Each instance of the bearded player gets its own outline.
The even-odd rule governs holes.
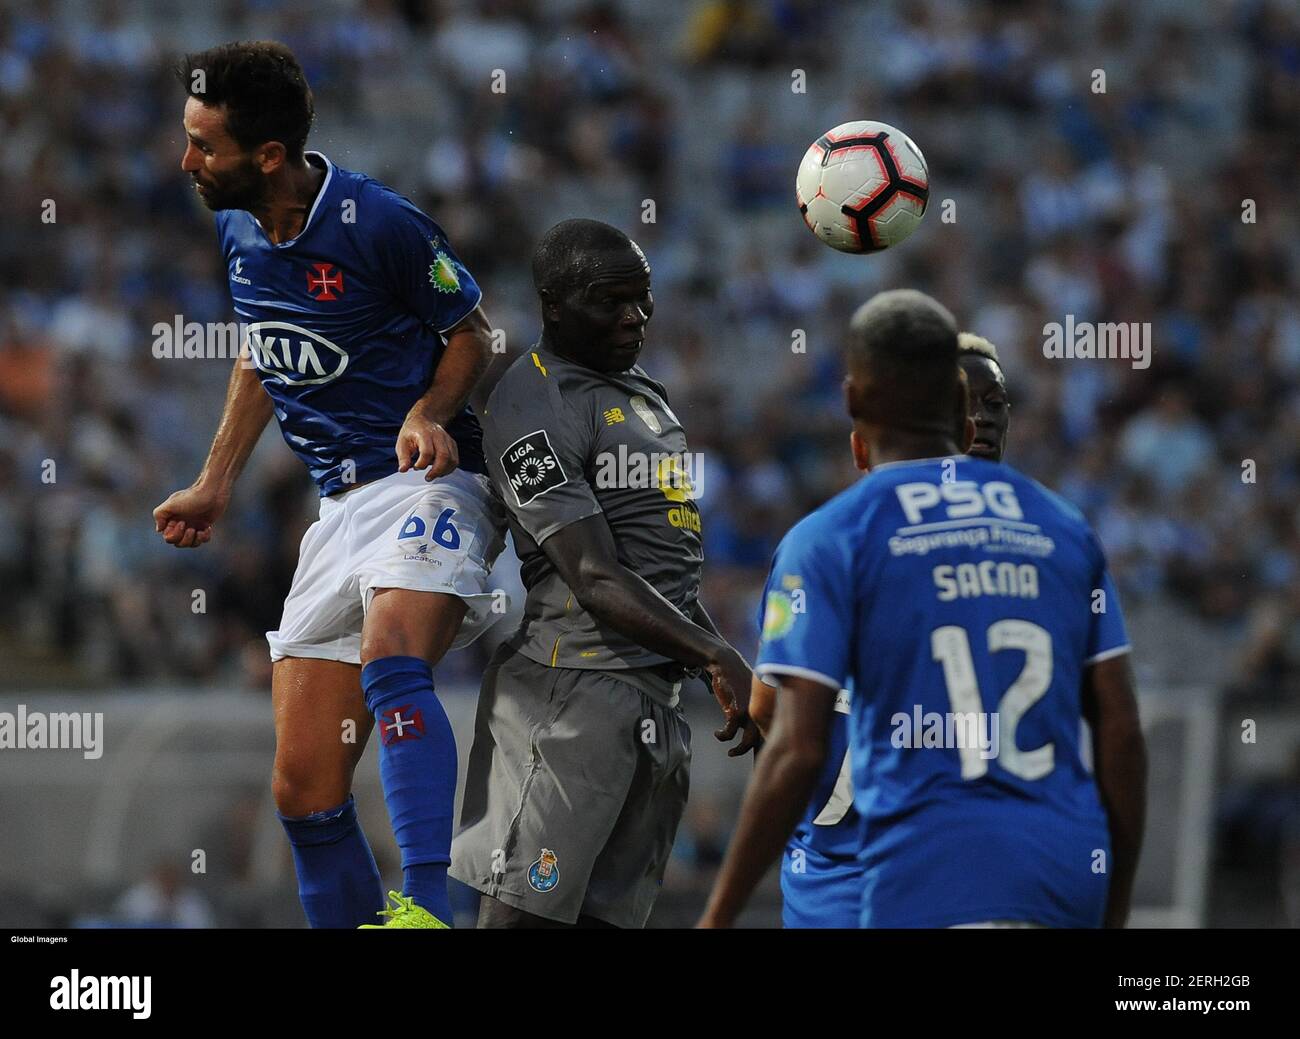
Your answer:
[[[490,326],[480,306],[481,290],[459,262],[438,225],[401,195],[304,147],[313,117],[312,94],[291,51],[276,42],[230,44],[187,56],[176,70],[188,93],[183,119],[187,142],[181,165],[215,218],[235,309],[248,326],[247,359],[236,363],[208,460],[193,485],[170,496],[153,514],[166,543],[192,549],[208,542],[230,501],[233,485],[272,414],[321,491],[319,519],[307,530],[278,631],[269,632],[276,739],[272,792],[294,856],[301,901],[311,927],[375,926],[381,912],[390,927],[445,928],[451,919],[446,883],[457,767],[453,732],[434,690],[432,668],[448,649],[471,642],[494,618],[485,579],[503,543],[504,517],[489,491],[478,423],[466,403],[490,356]],[[404,892],[385,910],[379,875],[351,798],[352,774],[374,723],[381,731],[380,769],[387,806],[402,857]]]
[[[782,919],[785,928],[857,928],[863,876],[857,858],[861,842],[861,818],[853,806],[849,736],[850,691],[842,688],[836,696],[827,758],[816,784],[812,798],[786,846],[781,865]],[[969,416],[974,424],[974,437],[966,453],[999,463],[1005,450],[1010,410],[1006,382],[995,346],[987,339],[964,331],[958,335],[958,362],[967,379]],[[775,711],[776,688],[756,677],[751,694],[751,716],[766,735]],[[773,616],[772,624],[782,624],[783,617]],[[784,600],[773,599],[777,612]],[[759,618],[760,630],[767,618]]]

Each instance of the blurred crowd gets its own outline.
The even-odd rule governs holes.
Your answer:
[[[516,357],[540,331],[528,271],[532,242],[553,221],[578,214],[612,221],[637,238],[652,262],[657,306],[642,364],[666,384],[694,451],[701,452],[707,606],[743,652],[753,652],[755,603],[772,549],[792,522],[853,479],[839,389],[841,336],[851,310],[876,289],[906,284],[933,293],[1001,351],[1013,403],[1008,460],[1079,504],[1099,532],[1139,640],[1139,676],[1148,682],[1211,681],[1234,701],[1300,707],[1300,9],[1290,2],[1003,2],[796,0],[478,0],[223,0],[207,5],[109,3],[9,3],[0,12],[0,440],[0,682],[69,686],[174,681],[267,688],[264,631],[275,627],[302,533],[316,509],[312,485],[273,430],[261,444],[212,543],[196,552],[162,546],[150,510],[197,475],[218,416],[230,361],[154,358],[153,324],[233,318],[212,222],[181,170],[183,93],[166,66],[182,52],[233,39],[278,38],[296,50],[315,93],[317,122],[309,145],[404,192],[438,220],[485,290],[484,307]],[[807,233],[793,204],[793,174],[807,144],[835,123],[871,117],[903,127],[926,153],[932,176],[931,213],[904,247],[869,259],[837,255]],[[1044,358],[1043,325],[1074,321],[1151,323],[1153,363]],[[472,648],[447,666],[472,681],[483,660]]]

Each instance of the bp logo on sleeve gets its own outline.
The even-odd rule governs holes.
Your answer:
[[[500,456],[501,466],[520,507],[525,506],[541,495],[565,483],[567,478],[557,454],[554,450],[545,430],[538,430],[523,437],[511,444]]]
[[[765,641],[773,641],[784,637],[793,628],[795,621],[795,611],[790,595],[784,591],[773,589],[768,593],[761,635]]]

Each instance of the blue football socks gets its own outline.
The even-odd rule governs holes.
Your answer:
[[[370,848],[357,819],[354,799],[350,795],[348,801],[337,807],[298,818],[279,816],[291,844],[301,900],[310,926],[314,928],[353,928],[376,921],[376,915],[385,905],[380,876]]]
[[[447,925],[453,922],[447,889],[457,773],[457,752],[452,727],[435,692],[431,667],[424,659],[407,656],[391,656],[369,662],[362,670],[362,684],[368,709],[373,713],[380,742],[380,773],[393,830],[402,855],[404,894]]]

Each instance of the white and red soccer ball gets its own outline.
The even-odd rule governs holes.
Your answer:
[[[897,244],[914,232],[927,207],[929,192],[928,166],[919,148],[906,134],[892,126],[876,121],[853,121],[834,127],[811,145],[800,164],[796,180],[796,198],[807,226],[825,243],[838,250],[851,253],[872,253]]]

